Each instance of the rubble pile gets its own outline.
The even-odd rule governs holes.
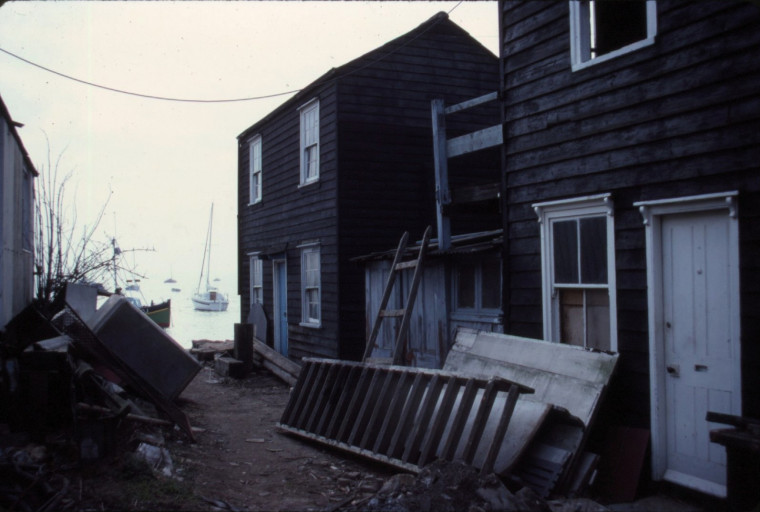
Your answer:
[[[495,474],[482,475],[474,468],[461,462],[451,462],[439,460],[428,465],[418,475],[398,474],[389,479],[375,495],[347,504],[335,510],[346,512],[374,511],[379,512],[457,512],[461,511],[476,512],[502,511],[551,512],[549,504],[529,488],[525,487],[515,493],[510,492]]]

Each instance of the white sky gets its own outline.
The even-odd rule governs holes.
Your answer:
[[[451,11],[450,18],[497,54],[498,26],[496,0],[472,2],[266,2],[7,2],[0,7],[0,47],[35,63],[76,78],[117,89],[164,97],[198,99],[245,98],[301,89],[333,67],[337,67],[413,29],[439,11]],[[115,234],[122,249],[152,247],[157,251],[136,253],[136,268],[152,280],[162,281],[171,274],[188,287],[197,285],[211,202],[215,202],[211,275],[221,277],[227,292],[236,293],[237,135],[288,99],[289,95],[264,100],[230,103],[184,103],[146,99],[94,88],[49,73],[0,52],[0,93],[14,120],[26,125],[18,131],[38,171],[47,172],[47,135],[54,160],[63,152],[60,170],[73,170],[79,223],[90,222],[112,189],[106,218],[99,228],[103,238]]]

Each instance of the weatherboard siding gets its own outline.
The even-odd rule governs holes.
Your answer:
[[[316,356],[355,359],[362,356],[366,334],[364,314],[364,270],[351,258],[396,246],[403,232],[408,229],[413,239],[421,238],[424,227],[435,222],[430,100],[442,96],[451,104],[498,88],[498,58],[447,19],[433,25],[430,21],[414,31],[327,74],[239,136],[239,206],[240,294],[244,320],[250,307],[248,253],[255,251],[286,250],[288,258],[288,304],[290,357]],[[298,188],[299,117],[296,108],[318,94],[320,98],[320,183]],[[301,327],[300,258],[297,242],[318,239],[321,243],[322,327]],[[258,205],[248,206],[248,137],[261,133],[263,142],[263,201]],[[272,265],[264,261],[264,310],[272,317]],[[487,170],[496,182],[499,171],[497,161]],[[464,125],[482,119],[481,114],[465,119]],[[498,105],[494,105],[490,118],[498,120]]]
[[[523,336],[542,337],[540,244],[537,218],[531,207],[532,203],[612,192],[615,228],[618,344],[620,355],[620,381],[626,384],[615,389],[615,402],[622,404],[619,421],[647,427],[649,423],[649,389],[645,238],[641,215],[632,203],[639,201],[739,190],[741,290],[745,396],[759,384],[750,365],[758,363],[760,331],[756,321],[759,291],[760,230],[756,227],[760,211],[760,100],[756,94],[760,87],[760,8],[750,2],[699,2],[657,1],[657,32],[654,45],[574,72],[570,68],[569,2],[501,2],[502,28],[503,102],[508,213],[510,294],[506,331]],[[760,413],[759,399],[745,400],[747,412]]]

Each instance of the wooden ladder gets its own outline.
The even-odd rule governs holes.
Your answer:
[[[425,231],[416,260],[401,261],[407,246],[409,234],[405,232],[400,241],[386,283],[383,295],[365,350],[363,361],[368,361],[373,351],[382,321],[387,318],[402,318],[393,348],[392,357],[385,360],[375,357],[372,362],[398,365],[403,364],[404,354],[403,345],[409,325],[412,311],[422,274],[423,263],[430,239],[431,229],[429,225]],[[403,309],[386,309],[398,274],[406,268],[415,268],[409,293]]]

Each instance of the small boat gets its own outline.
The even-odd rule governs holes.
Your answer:
[[[164,328],[170,327],[171,323],[171,298],[157,304],[152,302],[150,305],[144,305],[139,298],[132,296],[125,296],[125,298],[139,309],[143,311],[148,317],[161,327]]]
[[[198,287],[191,299],[196,310],[203,311],[226,311],[229,303],[227,295],[221,292],[215,287],[210,285],[209,278],[211,254],[211,240],[213,217],[213,204],[212,204],[203,257]],[[205,290],[201,292],[201,283],[203,282],[204,274],[206,279],[205,284]]]
[[[151,301],[150,305],[143,304],[144,297],[140,289],[139,283],[140,279],[127,279],[123,292],[118,286],[119,280],[117,274],[117,257],[122,254],[121,249],[117,246],[115,238],[112,239],[113,252],[112,263],[115,293],[122,295],[129,302],[142,311],[158,325],[163,328],[170,327],[171,323],[171,298],[157,303]]]
[[[174,287],[170,289],[172,290],[170,291],[175,292],[181,292],[181,289],[179,288]]]
[[[164,279],[164,283],[174,283],[178,282],[174,279],[170,277],[165,280]]]

